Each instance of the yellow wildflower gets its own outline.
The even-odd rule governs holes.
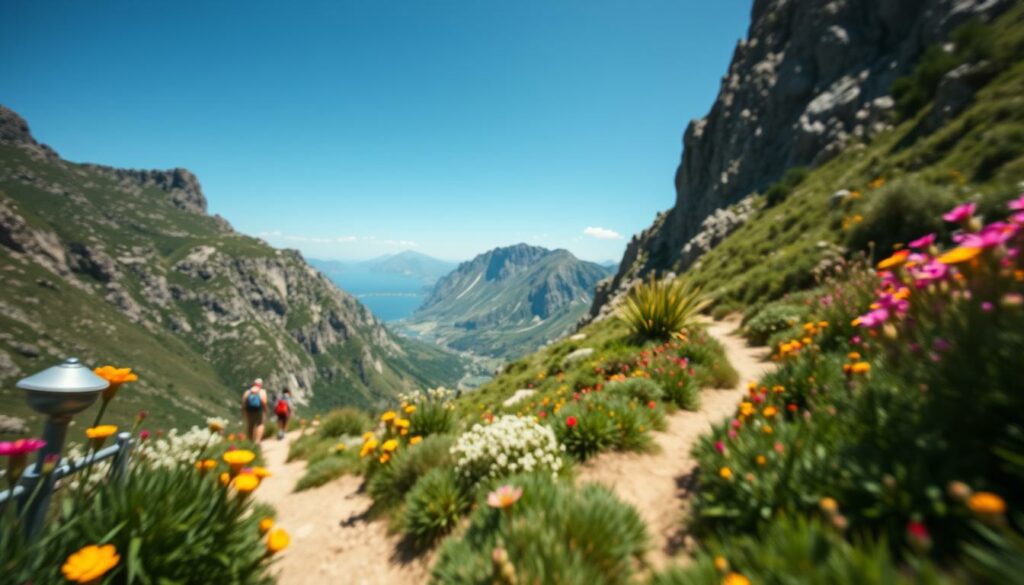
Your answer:
[[[397,439],[390,439],[385,441],[381,447],[382,451],[389,453],[395,451],[399,445]]]
[[[411,414],[417,411],[417,406],[411,404],[406,406],[403,409],[406,414]]]
[[[381,415],[380,421],[388,423],[393,422],[397,415],[394,411],[387,411]]]
[[[722,580],[722,585],[749,585],[751,584],[750,580],[741,574],[733,572],[731,572]]]
[[[733,474],[729,467],[722,467],[719,472],[720,477],[723,479],[729,480],[732,478]]]
[[[1006,513],[1006,504],[1002,497],[992,492],[977,492],[970,496],[968,500],[968,506],[972,512],[981,517],[989,520],[1000,518]]]
[[[268,536],[266,545],[268,553],[274,554],[284,550],[289,545],[290,541],[288,533],[282,529],[278,528],[271,531]]]
[[[249,464],[255,459],[255,455],[252,451],[239,449],[225,452],[222,459],[230,466],[233,474],[237,474],[241,469],[243,467]]]
[[[416,435],[418,436],[414,436],[409,439],[409,444],[411,445],[415,445],[422,441],[422,436]]]
[[[236,476],[232,483],[232,485],[237,492],[244,495],[252,493],[260,484],[260,479],[255,474],[249,473],[243,473]]]

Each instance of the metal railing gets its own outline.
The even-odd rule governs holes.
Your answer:
[[[99,462],[109,459],[113,460],[108,473],[108,478],[112,481],[122,481],[125,477],[134,441],[129,432],[119,432],[115,444],[106,447],[75,460],[62,459],[49,474],[42,472],[42,460],[27,468],[16,487],[0,492],[0,505],[11,499],[15,499],[27,520],[25,528],[29,536],[35,534],[41,526],[57,482]]]

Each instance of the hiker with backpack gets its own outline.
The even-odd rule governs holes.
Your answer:
[[[262,379],[257,378],[249,389],[244,392],[242,399],[243,417],[246,423],[247,429],[247,434],[254,442],[258,443],[262,440],[264,431],[264,417],[268,409],[268,401],[266,393],[262,386],[263,384]]]
[[[292,415],[292,397],[289,389],[285,388],[277,401],[274,411],[278,422],[278,440],[284,439],[287,430],[288,421]]]

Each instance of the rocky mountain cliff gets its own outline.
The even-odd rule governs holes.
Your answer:
[[[461,265],[449,275],[439,280],[423,305],[404,325],[413,332],[457,349],[504,358],[515,357],[567,332],[585,312],[592,299],[592,292],[597,282],[608,274],[608,270],[597,264],[579,260],[566,250],[553,250],[520,244],[488,251]]]
[[[242,386],[261,376],[270,389],[292,388],[303,403],[316,405],[351,404],[370,405],[413,387],[453,382],[462,375],[461,360],[434,347],[402,339],[389,332],[363,305],[308,265],[297,251],[273,249],[262,241],[236,233],[224,219],[206,215],[207,203],[197,178],[187,170],[141,171],[67,162],[33,138],[24,119],[0,105],[0,250],[4,283],[0,306],[0,399],[17,411],[25,402],[11,390],[14,379],[74,354],[88,362],[134,366],[142,380],[115,405],[125,410],[145,408],[173,419],[234,412]]]
[[[719,93],[707,117],[690,122],[683,137],[683,156],[675,178],[676,201],[674,207],[656,217],[653,225],[630,241],[616,276],[598,286],[590,317],[595,316],[634,279],[651,271],[684,270],[749,217],[750,202],[743,199],[770,186],[790,167],[822,165],[852,144],[858,144],[888,128],[894,101],[890,94],[895,80],[911,71],[926,47],[943,42],[954,28],[973,18],[990,20],[1014,4],[1014,0],[754,0],[748,37],[737,44],[727,73],[723,77]]]

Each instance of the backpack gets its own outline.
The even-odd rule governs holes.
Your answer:
[[[283,397],[279,399],[275,408],[275,414],[282,416],[288,416],[290,411],[290,407],[288,401]]]
[[[248,410],[260,410],[262,407],[262,400],[260,396],[259,391],[255,391],[250,389],[246,398],[246,406]]]

